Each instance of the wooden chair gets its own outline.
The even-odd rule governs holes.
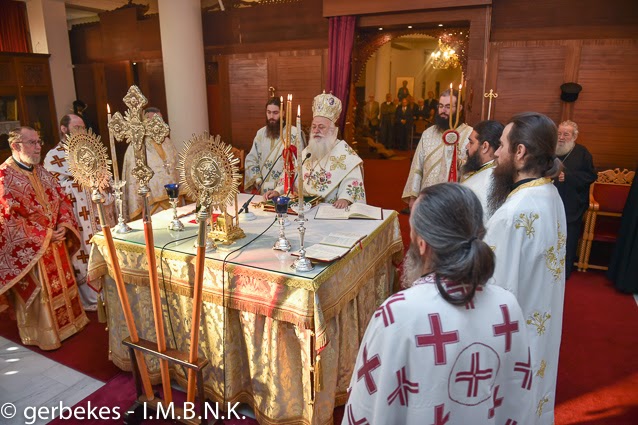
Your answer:
[[[235,147],[232,147],[231,152],[234,156],[240,160],[239,165],[239,173],[241,176],[240,185],[239,189],[241,193],[243,190],[244,179],[245,165],[245,152],[243,149],[239,149]]]
[[[599,172],[597,180],[590,186],[590,203],[584,218],[585,223],[583,235],[579,250],[579,257],[577,265],[579,271],[585,271],[589,269],[608,270],[607,266],[589,264],[589,260],[593,241],[604,243],[615,243],[617,239],[622,213],[635,173],[626,169],[622,171],[618,169]]]

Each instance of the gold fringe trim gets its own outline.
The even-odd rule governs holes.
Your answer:
[[[317,355],[316,358],[314,370],[314,376],[315,392],[319,392],[323,390],[323,373],[322,366],[321,355]]]

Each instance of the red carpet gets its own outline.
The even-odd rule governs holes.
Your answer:
[[[90,322],[81,332],[63,341],[61,348],[51,351],[44,351],[34,346],[26,346],[31,350],[64,365],[101,381],[106,382],[121,372],[108,358],[108,333],[105,329],[107,325],[99,323],[95,312],[86,312]],[[17,324],[14,320],[10,320],[7,314],[3,314],[0,318],[0,336],[20,344],[20,338],[18,333]]]
[[[574,273],[566,284],[563,329],[558,375],[556,424],[566,425],[573,424],[638,424],[638,307],[632,296],[618,293],[601,272]]]

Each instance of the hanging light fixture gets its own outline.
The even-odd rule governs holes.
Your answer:
[[[438,43],[438,48],[431,54],[432,66],[437,69],[443,69],[456,68],[460,66],[459,58],[458,55],[452,47],[444,43],[439,38]]]

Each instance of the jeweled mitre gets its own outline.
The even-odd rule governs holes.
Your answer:
[[[342,103],[338,98],[331,94],[327,94],[324,92],[314,98],[312,108],[313,114],[313,118],[318,116],[327,118],[335,124],[338,120],[342,110]]]

